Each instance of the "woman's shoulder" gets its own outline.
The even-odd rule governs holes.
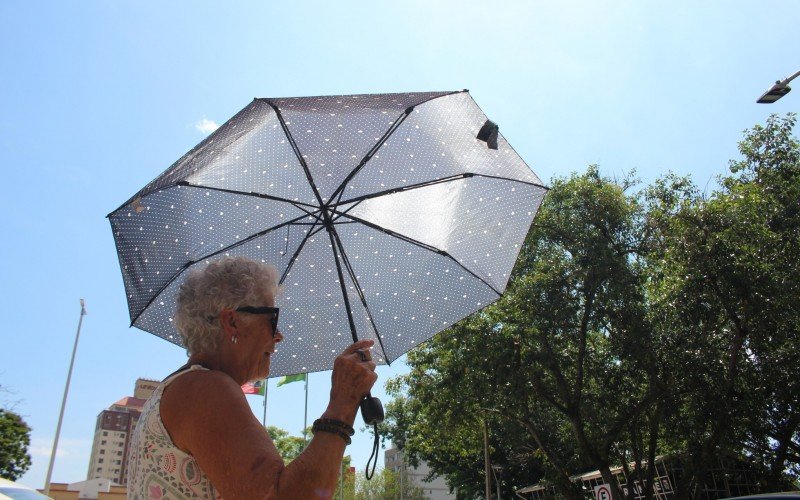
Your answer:
[[[181,399],[188,398],[192,398],[202,395],[204,399],[208,400],[209,398],[218,397],[243,396],[242,390],[230,376],[221,371],[204,369],[197,369],[188,371],[171,381],[164,391],[164,397],[171,399],[175,397]]]
[[[210,428],[218,428],[217,420],[221,418],[241,418],[252,413],[241,388],[234,380],[223,372],[211,370],[194,370],[178,377],[165,387],[160,406],[161,419],[176,445],[181,449],[191,454],[193,449],[192,443]]]

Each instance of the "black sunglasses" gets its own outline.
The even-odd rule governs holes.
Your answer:
[[[272,335],[274,338],[278,331],[279,308],[273,307],[261,307],[243,306],[236,309],[237,312],[243,312],[251,314],[271,314],[272,316],[270,320],[272,328]]]

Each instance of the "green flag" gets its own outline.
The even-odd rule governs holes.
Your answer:
[[[277,383],[277,387],[293,382],[302,381],[306,381],[306,376],[305,372],[300,374],[288,375],[282,377]]]

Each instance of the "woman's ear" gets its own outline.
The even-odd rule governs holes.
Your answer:
[[[237,316],[236,312],[231,309],[224,309],[220,312],[219,317],[220,323],[225,334],[229,335],[233,335],[237,333]]]

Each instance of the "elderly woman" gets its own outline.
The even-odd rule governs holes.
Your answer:
[[[376,381],[375,364],[368,355],[373,342],[364,339],[349,346],[334,362],[330,400],[326,410],[314,426],[314,436],[304,451],[291,464],[285,465],[265,429],[254,416],[241,390],[242,384],[267,377],[276,344],[285,339],[278,327],[279,310],[275,306],[278,276],[274,268],[243,258],[225,258],[190,274],[181,286],[177,302],[176,324],[189,354],[188,362],[162,382],[145,405],[131,443],[128,470],[128,497],[132,499],[224,498],[229,499],[303,499],[330,498],[334,492],[345,447],[349,442],[359,402]]]

